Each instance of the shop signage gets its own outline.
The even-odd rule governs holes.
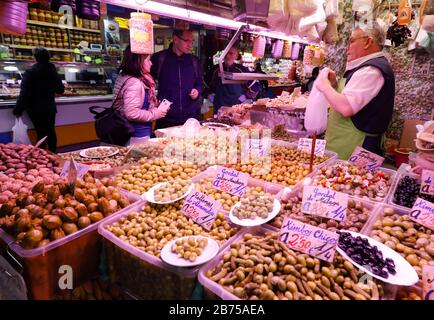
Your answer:
[[[423,296],[424,300],[434,300],[434,266],[426,264],[422,266],[422,278]]]
[[[411,211],[409,215],[412,220],[432,230],[434,230],[434,204],[418,197],[415,202]]]
[[[279,240],[285,244],[288,248],[303,252],[319,259],[331,262],[333,261],[336,249],[338,243],[339,235],[333,232],[307,224],[289,218],[285,218],[280,231]]]
[[[422,171],[421,180],[421,184],[420,193],[434,195],[434,171],[428,170],[424,170]]]
[[[307,214],[315,215],[340,221],[345,221],[346,217],[346,213],[348,202],[348,194],[338,192],[331,189],[328,189],[315,186],[305,186],[303,192],[302,204],[301,211]]]
[[[371,170],[381,166],[384,161],[384,158],[363,148],[359,146],[357,146],[348,160],[350,162],[352,162],[359,167],[369,170]]]
[[[310,154],[311,153],[312,145],[312,139],[306,138],[300,138],[298,144],[298,150],[309,153]],[[326,147],[326,140],[320,139],[316,139],[314,155],[317,156],[322,157],[324,154]]]
[[[195,189],[188,195],[181,210],[182,213],[189,218],[190,218],[198,224],[205,228],[206,230],[210,230],[213,223],[218,213],[221,209],[221,204],[217,201],[203,193],[199,192]]]
[[[65,161],[63,168],[60,175],[62,177],[67,178],[69,183],[75,183],[75,182],[77,178],[82,178],[88,171],[90,166],[78,163],[76,163],[72,158],[71,160]]]
[[[245,194],[249,177],[248,174],[240,172],[236,170],[231,169],[220,166],[218,166],[218,170],[213,181],[213,186],[217,189],[231,194],[237,196],[241,197]]]

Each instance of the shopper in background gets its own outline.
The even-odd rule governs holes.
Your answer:
[[[329,72],[329,78],[318,76],[316,87],[324,94],[331,106],[326,134],[327,145],[328,149],[337,152],[340,159],[348,159],[357,145],[379,155],[384,155],[384,135],[391,121],[394,106],[395,86],[395,79],[393,70],[382,52],[383,45],[385,40],[385,32],[375,21],[372,26],[365,29],[357,28],[352,32],[348,49],[347,66],[344,76],[345,86],[341,94],[333,88],[332,83],[337,84],[335,72]]]
[[[200,111],[199,98],[203,91],[202,69],[200,63],[199,58],[189,53],[193,43],[193,35],[191,31],[185,30],[173,30],[173,41],[171,45],[168,49],[158,52],[152,56],[152,74],[158,82],[158,98],[161,100],[166,99],[173,103],[165,118],[157,121],[156,128],[164,128],[174,126],[183,125],[188,118],[197,118]]]
[[[64,91],[64,87],[55,67],[50,61],[50,55],[47,49],[40,47],[35,47],[32,52],[36,62],[31,68],[24,73],[21,84],[20,94],[13,112],[16,117],[21,117],[25,110],[33,124],[37,134],[37,141],[47,136],[45,142],[40,145],[40,148],[47,148],[47,144],[50,151],[55,152],[57,144],[57,138],[55,128],[55,119],[57,111],[55,100],[55,94],[62,94]]]
[[[271,92],[267,91],[269,90],[269,85],[267,80],[260,80],[260,91],[257,97],[258,99],[261,98],[274,98],[274,96]],[[255,66],[255,73],[267,74],[262,70],[261,62],[257,62]]]
[[[149,54],[136,54],[131,52],[130,45],[124,51],[123,59],[119,68],[119,75],[115,83],[113,108],[121,113],[134,126],[135,131],[128,144],[129,145],[142,142],[152,135],[152,121],[162,118],[166,115],[167,110],[161,110],[158,106],[158,102],[155,93],[155,83],[153,78],[150,73],[152,63]]]
[[[230,107],[234,105],[242,103],[249,98],[255,98],[260,90],[260,85],[259,81],[250,81],[245,84],[241,83],[229,84],[223,84],[219,72],[219,67],[217,64],[216,66],[209,83],[210,92],[214,92],[215,94],[213,102],[213,111],[216,115],[220,107],[225,106]],[[238,49],[235,47],[231,47],[224,59],[223,67],[224,71],[235,73],[249,73],[249,69],[240,64],[235,63],[235,61],[240,59],[240,55]]]
[[[310,78],[306,83],[306,84],[302,86],[302,93],[309,92],[311,92],[313,87],[313,85],[315,81],[319,74],[319,67],[315,67],[314,69],[313,67],[312,73]]]

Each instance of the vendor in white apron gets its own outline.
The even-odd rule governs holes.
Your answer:
[[[333,71],[329,73],[329,79],[318,78],[315,85],[325,96],[331,106],[326,134],[327,148],[338,153],[339,159],[348,160],[356,146],[360,146],[372,152],[384,156],[384,135],[391,121],[393,112],[395,91],[395,79],[393,70],[381,51],[385,40],[385,32],[375,21],[364,29],[358,28],[353,31],[347,52],[348,54],[346,71],[337,92],[333,87],[330,80],[336,85],[336,76]]]

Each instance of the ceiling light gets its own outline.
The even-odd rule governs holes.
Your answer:
[[[79,71],[79,69],[78,68],[70,67],[68,69],[67,67],[67,72],[74,73],[78,73]]]
[[[5,66],[3,69],[7,71],[12,71],[10,72],[18,71],[18,68],[15,66]]]

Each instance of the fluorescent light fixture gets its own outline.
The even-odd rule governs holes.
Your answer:
[[[12,71],[10,72],[18,71],[18,68],[15,66],[5,66],[3,69],[6,71]]]
[[[148,1],[142,5],[138,5],[138,2],[141,3],[144,1],[128,0],[106,0],[106,3],[123,7],[128,7],[134,9],[140,9],[146,12],[154,14],[162,15],[170,17],[189,21],[203,24],[216,26],[228,28],[236,30],[244,23],[199,12],[173,6],[156,2],[157,1]]]
[[[13,61],[4,61],[5,64],[15,64],[15,62]]]
[[[208,14],[173,6],[167,4],[159,3],[155,1],[135,0],[105,0],[106,3],[113,5],[135,9],[139,9],[149,13],[155,14],[188,21],[206,25],[226,28],[234,30],[238,30],[241,25],[245,25],[246,23],[225,18],[215,16]],[[268,37],[304,43],[308,43],[309,42],[297,36],[289,36],[279,32],[268,31],[266,28],[251,24],[249,24],[249,32],[259,34]]]
[[[78,73],[79,71],[79,69],[78,68],[70,67],[66,69],[68,70],[67,71],[71,73]]]

